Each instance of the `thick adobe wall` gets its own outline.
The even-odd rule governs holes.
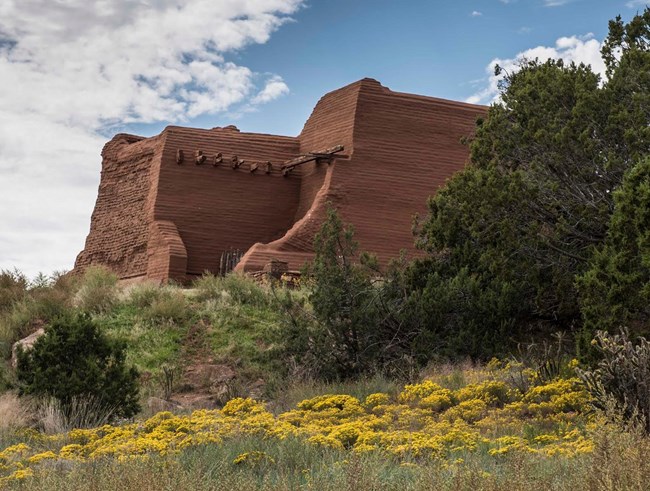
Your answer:
[[[469,150],[460,141],[473,133],[477,117],[485,113],[485,107],[390,91],[374,79],[365,79],[325,95],[318,103],[300,136],[302,153],[343,144],[347,158],[339,158],[332,164],[309,164],[302,167],[301,200],[296,222],[285,236],[271,244],[257,244],[243,257],[239,270],[257,270],[272,258],[289,262],[289,269],[298,269],[313,256],[313,238],[325,216],[328,202],[336,207],[344,220],[355,225],[355,236],[362,249],[377,254],[382,264],[399,256],[401,251],[416,255],[412,226],[414,214],[426,212],[426,202],[448,178],[465,166]]]
[[[222,253],[229,250],[247,251],[237,269],[247,271],[261,270],[272,258],[288,262],[290,269],[298,269],[313,256],[313,239],[325,216],[328,202],[336,206],[346,221],[353,223],[362,249],[377,253],[384,263],[404,249],[414,254],[411,220],[416,212],[426,212],[426,200],[454,173],[464,166],[469,150],[460,143],[461,138],[473,134],[476,117],[486,112],[484,107],[394,92],[371,79],[364,79],[322,97],[298,138],[245,133],[231,127],[208,130],[169,127],[159,136],[147,139],[130,135],[117,135],[103,150],[102,179],[86,245],[74,267],[78,271],[90,264],[106,264],[122,278],[143,278],[181,281],[205,271],[219,272]],[[337,145],[344,145],[344,153],[329,164],[312,162],[298,167],[285,178],[279,166],[298,155]],[[213,157],[221,152],[223,161],[213,166]],[[206,158],[196,166],[196,151]],[[235,170],[230,166],[234,156],[240,165]],[[265,173],[269,160],[274,165],[270,173]],[[179,149],[184,157],[178,162]]]
[[[235,127],[218,128],[207,130],[176,127],[169,127],[164,131],[165,143],[157,184],[149,249],[149,277],[165,280],[165,276],[181,281],[185,279],[181,273],[182,268],[188,276],[199,275],[206,271],[219,272],[222,253],[231,250],[247,251],[256,241],[270,242],[283,236],[291,226],[298,206],[300,191],[300,175],[282,176],[280,164],[299,155],[299,143],[297,138],[239,132]],[[206,158],[204,164],[196,165],[195,153],[199,149]],[[233,156],[244,161],[237,170],[232,168],[231,160]],[[223,162],[213,166],[213,156],[222,153]],[[183,163],[177,163],[178,150],[183,152]],[[274,167],[267,175],[266,164],[269,160]],[[258,169],[251,173],[251,164],[258,164]]]
[[[361,87],[357,103],[354,132],[354,156],[349,162],[337,161],[331,185],[330,199],[340,211],[342,218],[355,225],[355,236],[362,249],[376,254],[382,263],[399,256],[401,250],[417,255],[412,231],[413,215],[426,213],[426,201],[455,173],[465,167],[470,149],[460,141],[474,133],[477,118],[485,113],[486,107],[391,91],[375,81],[368,80]]]
[[[288,262],[290,269],[298,269],[313,256],[313,239],[325,216],[326,202],[335,191],[329,188],[335,164],[309,162],[292,171],[301,178],[299,204],[292,224],[281,238],[271,243],[256,243],[244,256],[237,269],[243,271],[252,271],[261,270],[270,260],[275,259]],[[344,154],[350,158],[354,152],[354,134],[355,116],[359,92],[366,79],[326,94],[318,102],[299,136],[301,154],[323,150],[338,145],[344,145]]]
[[[80,272],[93,263],[107,266],[121,278],[131,278],[146,275],[148,262],[147,249],[151,211],[151,194],[155,186],[153,185],[164,142],[163,136],[144,138],[132,135],[118,134],[104,146],[102,153],[102,169],[97,201],[91,218],[90,232],[87,237],[84,249],[78,256],[75,263],[74,271]]]
[[[350,155],[354,152],[353,137],[357,104],[359,93],[366,79],[355,83],[329,93],[322,97],[316,105],[299,136],[300,144],[300,150],[303,154],[315,151],[320,151],[342,144],[345,148],[345,154]],[[296,222],[304,217],[313,205],[317,194],[324,184],[328,166],[312,162],[300,167],[300,173],[302,178],[300,203],[296,218]]]

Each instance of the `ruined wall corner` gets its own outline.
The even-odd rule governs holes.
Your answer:
[[[187,253],[186,248],[175,224],[171,221],[155,220],[149,225],[149,241],[147,249],[147,278],[151,280],[163,283],[172,280],[183,284],[187,279]]]

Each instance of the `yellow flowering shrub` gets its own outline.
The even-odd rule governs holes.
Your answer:
[[[40,462],[46,460],[55,459],[58,457],[57,456],[54,452],[50,451],[46,451],[46,452],[39,453],[29,457],[28,462],[31,464],[36,464]]]
[[[461,402],[456,406],[445,412],[443,416],[446,420],[453,421],[459,419],[469,422],[474,422],[480,420],[487,414],[488,405],[483,399],[469,399]]]
[[[430,380],[426,380],[423,382],[418,384],[406,385],[401,393],[400,393],[398,398],[400,402],[409,404],[410,403],[416,403],[425,398],[434,394],[444,393],[448,393],[449,391],[438,384]]]
[[[328,394],[309,399],[298,403],[297,407],[303,411],[324,412],[338,411],[339,416],[354,414],[362,414],[365,410],[357,398],[347,395],[334,395]]]
[[[390,398],[388,394],[382,393],[374,393],[367,396],[364,402],[364,406],[367,408],[374,408],[374,407],[388,404],[390,402]]]
[[[451,407],[454,403],[455,398],[453,393],[450,390],[444,389],[443,390],[433,393],[425,397],[420,400],[420,407],[427,409],[431,409],[432,411],[439,412],[443,411]]]
[[[227,402],[223,408],[222,413],[229,416],[234,416],[239,414],[254,413],[258,413],[264,411],[263,405],[256,401],[250,398],[236,398]]]
[[[369,394],[363,402],[349,395],[327,394],[304,400],[292,410],[276,415],[268,411],[264,403],[248,398],[231,399],[221,410],[199,410],[185,416],[163,411],[142,422],[71,431],[65,435],[28,435],[30,445],[22,443],[0,450],[0,482],[27,479],[43,462],[56,460],[89,461],[100,458],[114,458],[119,462],[147,460],[152,456],[173,454],[191,447],[222,442],[248,435],[263,439],[299,438],[313,445],[359,453],[377,452],[411,462],[415,459],[440,459],[444,465],[456,465],[465,453],[482,451],[495,457],[512,452],[532,452],[550,456],[570,456],[591,452],[594,446],[585,429],[590,424],[586,409],[590,399],[576,378],[560,379],[541,385],[533,385],[523,391],[505,382],[504,365],[499,368],[494,362],[468,385],[453,391],[430,380],[408,385],[394,398],[382,393]],[[233,465],[272,463],[272,459],[262,452],[245,452],[234,458]]]
[[[517,400],[521,398],[521,394],[517,390],[512,388],[502,381],[492,380],[488,380],[478,384],[472,384],[460,389],[456,392],[456,396],[459,401],[480,400],[484,401],[486,404],[491,405],[503,404]]]

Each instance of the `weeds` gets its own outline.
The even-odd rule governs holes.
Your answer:
[[[12,305],[23,298],[27,294],[28,281],[24,274],[17,270],[10,271],[8,270],[0,270],[0,313],[10,309]]]
[[[4,433],[27,427],[32,418],[32,412],[27,401],[19,398],[16,394],[10,392],[6,392],[0,396],[0,433]]]
[[[80,287],[77,292],[75,298],[75,305],[79,308],[83,310],[96,313],[109,311],[117,301],[118,294],[117,283],[117,276],[105,267],[99,266],[91,266],[85,272]]]
[[[53,398],[41,400],[36,406],[36,411],[38,426],[45,434],[61,434],[75,429],[92,428],[101,426],[107,423],[113,418],[116,408],[108,405],[99,398],[88,395],[72,397],[69,402],[64,405],[57,399]]]
[[[272,302],[272,297],[265,289],[252,279],[240,274],[235,273],[222,277],[206,274],[194,282],[194,286],[197,292],[197,299],[202,301],[209,300],[228,303],[245,304],[250,306],[261,307],[267,306]]]

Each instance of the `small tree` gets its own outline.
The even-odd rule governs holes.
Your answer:
[[[360,373],[371,363],[373,351],[379,347],[374,339],[375,329],[375,304],[376,292],[372,285],[370,270],[367,266],[372,260],[366,255],[361,255],[364,259],[361,264],[352,226],[345,226],[334,209],[329,207],[326,219],[314,240],[315,258],[308,267],[306,273],[312,281],[313,288],[309,298],[313,306],[315,317],[320,327],[318,339],[314,335],[311,340],[318,343],[319,347],[313,346],[324,356],[331,359],[331,367],[335,369],[336,375],[344,377]]]
[[[139,374],[135,368],[125,366],[125,344],[107,338],[87,314],[78,314],[56,319],[46,329],[45,334],[36,341],[32,349],[26,351],[18,350],[17,376],[20,386],[21,394],[50,397],[59,401],[64,412],[79,398],[87,397],[99,402],[106,408],[112,410],[112,415],[120,417],[131,417],[139,411],[137,378]]]

